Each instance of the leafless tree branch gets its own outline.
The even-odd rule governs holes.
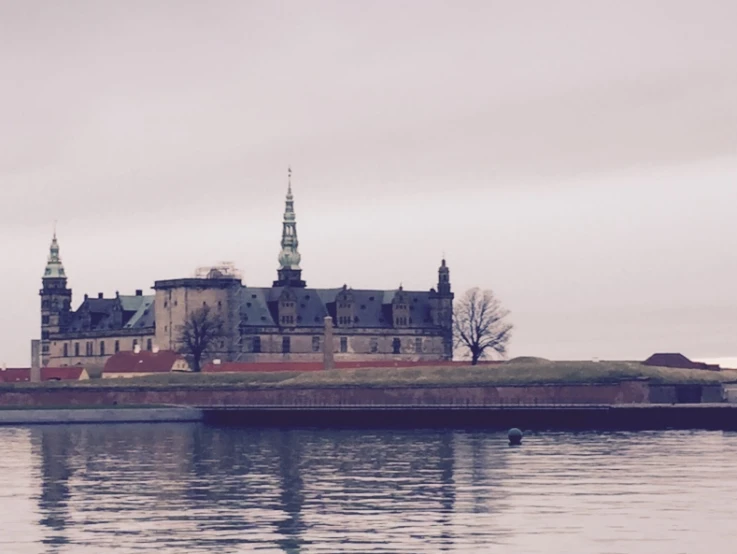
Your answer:
[[[204,306],[189,314],[179,331],[178,341],[180,345],[180,353],[190,361],[193,371],[197,372],[201,370],[203,361],[217,350],[226,333],[223,319],[217,314],[212,313],[209,306]]]
[[[482,291],[478,288],[473,288],[466,292],[462,298],[457,301],[454,310],[453,330],[455,347],[467,350],[471,357],[472,365],[476,365],[480,359],[492,354],[504,357],[507,351],[507,345],[511,337],[513,325],[505,320],[510,312],[503,308],[500,302],[490,290]]]

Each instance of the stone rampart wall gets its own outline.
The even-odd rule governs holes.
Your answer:
[[[648,385],[640,380],[609,384],[497,386],[416,387],[401,386],[391,387],[279,388],[204,388],[200,389],[168,387],[48,387],[8,389],[0,391],[0,406],[11,407],[105,406],[116,405],[173,405],[205,407],[210,406],[330,406],[353,405],[370,407],[376,405],[407,406],[465,405],[476,406],[499,405],[576,405],[597,404],[602,405],[647,403],[649,399]]]

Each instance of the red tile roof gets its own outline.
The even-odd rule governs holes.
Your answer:
[[[104,373],[150,373],[167,372],[171,371],[177,361],[184,360],[183,356],[176,352],[167,350],[163,350],[158,352],[142,351],[138,353],[134,352],[119,352],[108,359],[104,367]]]
[[[68,380],[78,380],[86,368],[75,366],[70,367],[50,368],[52,367],[41,368],[41,381]],[[30,368],[9,368],[5,370],[0,370],[0,382],[10,383],[17,382],[30,382]]]

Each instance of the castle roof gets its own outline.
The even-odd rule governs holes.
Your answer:
[[[87,297],[77,310],[71,314],[70,321],[64,332],[75,332],[106,331],[122,329],[132,329],[153,327],[155,315],[153,307],[154,296],[131,295],[127,296],[120,295],[113,298]]]
[[[241,291],[240,314],[242,327],[263,327],[276,326],[278,319],[278,302],[285,287],[243,287]],[[393,328],[391,304],[398,290],[372,290],[350,289],[355,305],[356,327],[369,328]],[[325,316],[331,316],[336,322],[336,298],[343,288],[326,289],[292,288],[291,290],[296,296],[296,306],[297,310],[296,327],[323,327]],[[408,300],[410,315],[408,328],[422,328],[432,325],[430,306],[430,292],[420,291],[403,291]]]

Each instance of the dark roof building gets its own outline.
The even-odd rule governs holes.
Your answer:
[[[696,362],[692,361],[681,353],[655,353],[642,363],[645,365],[652,366],[687,369],[720,370],[719,364],[708,364],[700,362]]]
[[[45,365],[89,365],[94,361],[107,373],[116,372],[107,363],[111,356],[126,359],[136,352],[139,363],[146,363],[151,350],[176,351],[181,349],[181,329],[197,310],[205,307],[224,322],[225,336],[208,351],[208,360],[223,362],[318,362],[328,349],[334,350],[336,362],[451,360],[453,297],[449,269],[444,259],[439,267],[435,287],[420,291],[409,291],[400,286],[389,290],[352,288],[346,285],[328,288],[310,288],[303,277],[290,170],[282,227],[281,247],[276,278],[270,287],[246,286],[236,273],[223,266],[198,273],[198,277],[155,281],[154,295],[144,296],[141,290],[130,296],[116,294],[114,298],[86,296],[75,312],[71,308],[71,294],[59,253],[58,241],[54,235],[42,288],[42,347]],[[335,334],[329,336],[325,330],[328,317]]]

